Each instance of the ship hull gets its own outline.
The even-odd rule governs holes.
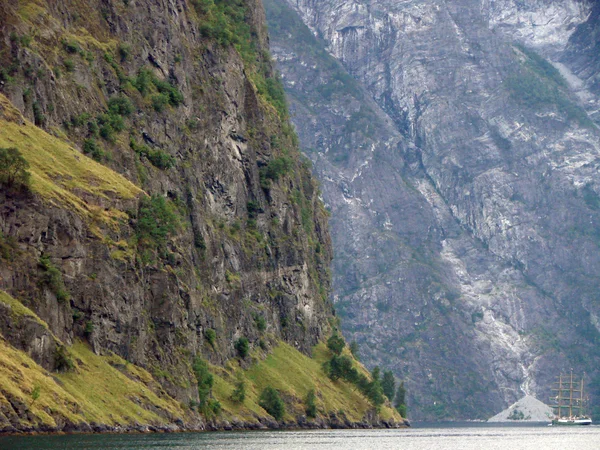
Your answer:
[[[591,425],[593,421],[589,418],[582,418],[580,419],[556,419],[552,421],[552,425],[561,426],[576,426]]]

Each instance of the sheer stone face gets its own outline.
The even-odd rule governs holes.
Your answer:
[[[391,366],[399,377],[406,378],[411,417],[425,419],[489,417],[528,393],[547,398],[554,371],[572,367],[570,352],[589,371],[596,371],[598,355],[593,344],[598,336],[600,269],[596,229],[600,223],[597,166],[600,149],[600,135],[592,123],[597,116],[598,52],[593,52],[599,7],[589,2],[439,1],[290,1],[287,19],[292,24],[292,9],[310,30],[307,36],[285,31],[280,0],[266,1],[273,51],[284,77],[301,141],[323,183],[324,200],[332,209],[331,227],[334,244],[334,297],[348,338],[361,343],[361,355],[369,365]]]

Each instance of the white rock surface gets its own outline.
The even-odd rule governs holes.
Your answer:
[[[488,422],[538,422],[551,421],[554,415],[552,408],[530,395],[524,397],[503,411],[489,419]],[[524,419],[522,420],[514,420],[509,418],[515,411],[523,413]]]

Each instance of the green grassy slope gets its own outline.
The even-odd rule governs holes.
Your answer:
[[[112,201],[133,199],[143,191],[119,174],[109,168],[98,163],[79,152],[65,141],[53,136],[24,119],[5,96],[0,93],[0,147],[17,147],[29,163],[32,181],[32,191],[51,204],[74,210],[84,217],[95,217],[109,223],[120,218],[124,218],[125,214],[115,208],[106,208],[101,205],[108,200]]]
[[[76,424],[83,422],[93,422],[111,425],[121,425],[139,423],[161,425],[186,415],[179,403],[167,395],[148,372],[114,355],[101,356],[94,354],[86,343],[78,342],[68,348],[68,354],[74,365],[74,370],[62,373],[50,373],[35,362],[28,355],[12,346],[0,334],[0,411],[7,411],[15,407],[26,412],[18,420],[23,424],[36,427],[45,426],[56,427],[67,421]],[[9,306],[16,317],[29,317],[47,327],[45,323],[29,309],[4,292],[0,292],[0,302]],[[38,399],[33,391],[39,391]]]
[[[249,421],[256,420],[256,415],[265,415],[264,411],[258,404],[258,397],[264,388],[269,386],[279,390],[286,402],[286,418],[291,420],[299,415],[303,415],[306,406],[304,401],[309,390],[314,389],[316,394],[318,415],[326,418],[332,413],[338,415],[342,414],[351,421],[358,422],[373,408],[366,398],[351,384],[341,380],[331,381],[321,366],[332,356],[324,344],[314,346],[312,358],[301,353],[286,343],[280,343],[265,359],[259,360],[246,370],[242,371],[232,363],[225,369],[213,367],[216,375],[214,394],[223,407],[225,418],[241,417]],[[232,402],[231,397],[238,372],[241,374],[246,384],[246,399],[243,404]],[[400,420],[399,414],[388,405],[383,405],[379,415],[384,420]],[[367,370],[359,363],[355,362],[365,374]]]
[[[25,353],[13,347],[0,334],[0,410],[5,411],[16,406],[27,413],[19,419],[22,424],[37,427],[45,426],[56,427],[65,422],[78,423],[99,423],[113,426],[120,425],[142,424],[161,425],[177,420],[189,418],[190,412],[187,405],[182,405],[167,394],[149,372],[114,355],[95,355],[86,343],[80,341],[67,348],[75,369],[62,373],[50,373],[40,366]],[[332,382],[323,371],[322,364],[332,356],[324,344],[316,345],[311,359],[287,344],[281,342],[268,354],[255,354],[251,365],[243,369],[233,360],[225,367],[211,366],[215,379],[213,394],[224,408],[216,420],[240,420],[252,424],[269,415],[258,403],[258,397],[265,387],[270,386],[279,390],[286,404],[286,415],[284,419],[289,421],[304,413],[305,407],[304,400],[309,390],[314,388],[317,398],[318,416],[328,418],[332,413],[358,423],[372,407],[364,396],[352,385],[341,380]],[[10,307],[16,318],[28,317],[48,327],[38,316],[16,299],[0,290],[0,302]],[[242,404],[232,401],[231,395],[240,376],[246,385],[246,399]],[[379,418],[386,420],[400,420],[400,416],[388,404],[381,408]],[[39,398],[33,393],[39,391]]]

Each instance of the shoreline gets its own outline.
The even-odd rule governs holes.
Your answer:
[[[47,426],[18,428],[11,426],[0,430],[0,437],[11,436],[25,436],[87,434],[131,434],[217,432],[228,431],[249,431],[331,429],[397,429],[411,427],[410,422],[406,419],[400,422],[380,420],[374,423],[366,422],[356,422],[336,420],[325,420],[309,421],[301,419],[297,421],[280,422],[267,418],[260,418],[258,422],[228,421],[209,422],[193,424],[187,424],[182,421],[177,421],[169,424],[157,425],[144,425],[140,424],[124,425],[111,425],[92,423],[84,423],[76,424],[68,423],[61,427],[53,427]]]

